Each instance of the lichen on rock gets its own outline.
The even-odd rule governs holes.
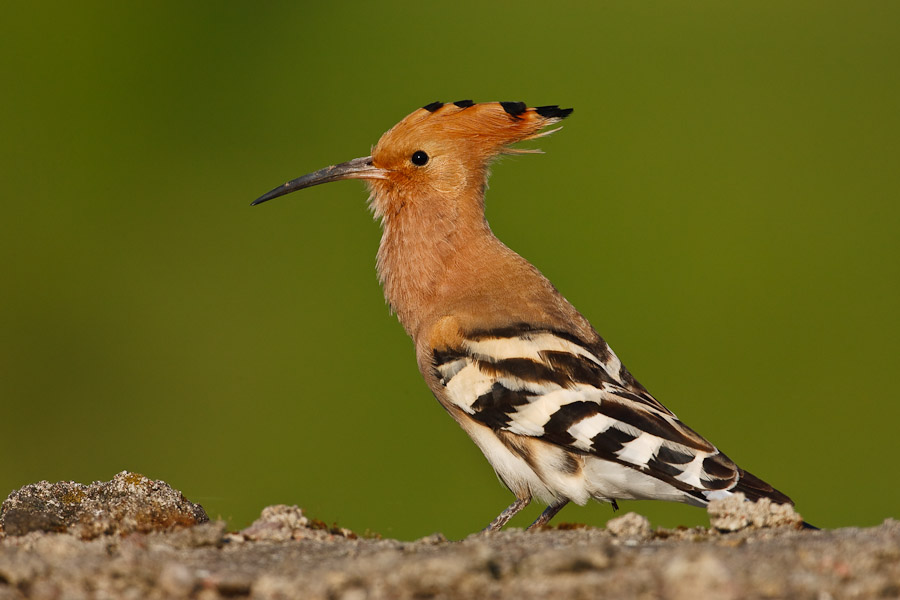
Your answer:
[[[90,539],[103,535],[158,531],[208,522],[209,518],[202,506],[191,502],[165,482],[152,480],[140,474],[123,471],[107,482],[96,482],[86,485],[71,481],[52,483],[45,481],[27,485],[11,493],[0,507],[0,528],[9,536],[20,536],[34,531],[68,533],[84,539]]]

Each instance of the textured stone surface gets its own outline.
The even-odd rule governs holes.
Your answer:
[[[87,539],[107,534],[121,534],[169,529],[173,527],[195,525],[209,520],[202,507],[189,501],[180,493],[164,482],[151,480],[139,474],[123,471],[108,482],[95,482],[89,485],[72,482],[51,483],[44,481],[28,485],[12,492],[0,507],[0,529],[8,536],[23,535],[33,531],[68,533]]]
[[[714,528],[651,529],[645,518],[630,513],[611,521],[608,529],[581,527],[527,532],[515,529],[489,535],[476,534],[456,543],[437,534],[412,542],[358,537],[346,529],[325,526],[293,506],[266,507],[258,520],[241,532],[228,533],[223,522],[206,522],[196,526],[121,535],[123,528],[107,527],[109,535],[85,536],[80,534],[33,531],[20,535],[0,535],[0,600],[32,598],[162,598],[211,600],[221,598],[341,600],[447,598],[512,598],[520,600],[556,598],[678,599],[719,598],[734,600],[745,598],[871,598],[900,596],[900,523],[890,520],[874,528],[813,531],[798,529],[795,519],[785,526],[771,527],[773,519],[753,520],[734,533]]]
[[[891,520],[876,528],[805,531],[787,527],[722,533],[714,529],[656,530],[645,540],[615,536],[604,529],[551,529],[535,532],[511,530],[492,535],[475,535],[456,543],[435,535],[413,542],[355,538],[314,528],[296,540],[296,522],[291,522],[287,540],[250,540],[243,534],[226,534],[223,523],[209,523],[181,530],[82,539],[69,534],[29,533],[0,540],[0,599],[45,598],[214,598],[313,599],[514,598],[518,600],[557,598],[679,599],[716,598],[871,598],[900,596],[900,523]]]

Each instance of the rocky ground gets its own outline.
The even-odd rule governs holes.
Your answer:
[[[696,599],[711,598],[900,598],[900,521],[889,520],[877,528],[812,531],[800,528],[801,517],[784,507],[727,500],[710,507],[711,529],[652,529],[646,520],[632,512],[609,522],[606,529],[571,526],[532,532],[513,530],[451,542],[438,535],[411,542],[361,538],[348,530],[330,528],[304,515],[297,507],[275,506],[264,509],[260,518],[243,532],[228,532],[223,522],[209,522],[203,509],[163,483],[123,471],[111,481],[86,486],[71,482],[32,484],[10,494],[0,511],[0,600],[28,598],[233,598],[310,599],[539,598]]]

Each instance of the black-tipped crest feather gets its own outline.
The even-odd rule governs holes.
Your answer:
[[[500,104],[507,113],[512,116],[516,118],[527,110],[527,105],[523,102],[500,102]]]
[[[547,118],[551,118],[564,119],[572,113],[574,108],[562,109],[557,105],[548,105],[546,106],[541,106],[534,109],[540,116]]]

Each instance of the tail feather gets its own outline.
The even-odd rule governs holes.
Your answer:
[[[762,498],[768,498],[773,502],[779,504],[789,504],[793,505],[794,503],[789,497],[769,484],[750,473],[742,469],[738,468],[739,472],[739,480],[735,486],[728,491],[735,492],[742,492],[747,500],[756,501]]]
[[[752,501],[756,501],[762,498],[768,498],[773,502],[779,504],[786,504],[795,505],[792,499],[769,484],[750,473],[738,467],[740,477],[737,485],[730,490],[732,492],[742,492],[747,500]],[[819,530],[819,528],[803,520],[801,524],[802,529],[815,530]]]

